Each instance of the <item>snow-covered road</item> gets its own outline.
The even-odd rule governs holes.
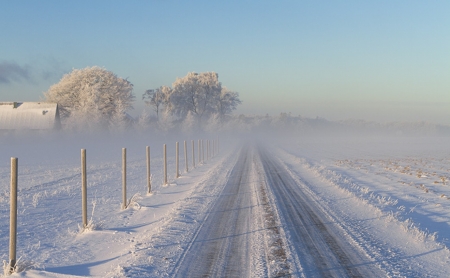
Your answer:
[[[265,257],[258,250],[258,246],[262,240],[261,233],[263,229],[262,224],[258,216],[260,212],[255,194],[255,181],[252,181],[252,157],[249,148],[244,146],[225,186],[215,202],[209,210],[188,246],[175,267],[174,276],[181,277],[247,277],[258,271],[258,262],[263,261]]]
[[[19,265],[32,268],[12,276],[21,277],[246,277],[446,277],[450,270],[448,231],[450,215],[450,188],[447,183],[449,163],[445,141],[426,145],[422,138],[410,147],[406,147],[404,140],[370,141],[366,140],[343,142],[303,138],[292,142],[267,141],[259,144],[252,141],[242,144],[235,140],[224,141],[219,155],[182,173],[179,179],[169,175],[170,185],[162,185],[162,141],[152,141],[152,160],[153,194],[146,195],[145,142],[130,143],[129,180],[130,194],[140,194],[135,206],[120,210],[120,156],[112,153],[121,142],[89,148],[88,197],[92,202],[92,219],[97,228],[86,232],[79,232],[80,216],[79,146],[72,146],[69,151],[65,150],[66,143],[43,142],[40,148],[24,149],[25,144],[1,144],[0,149],[5,154],[20,152],[18,254],[21,258]],[[9,166],[5,163],[0,165],[1,189],[0,199],[1,221],[7,224]],[[6,225],[1,225],[0,248],[7,250],[8,241]],[[168,168],[174,169],[173,149]],[[2,252],[2,259],[7,260],[7,252]]]
[[[287,244],[297,263],[295,271],[309,277],[383,277],[382,273],[376,266],[372,264],[362,252],[353,246],[340,234],[338,229],[327,216],[321,205],[317,204],[317,200],[303,189],[287,170],[285,170],[275,157],[264,148],[258,147],[267,183],[274,195],[278,209],[283,219],[283,227],[290,236]],[[300,177],[303,184],[308,183],[305,177]]]
[[[317,199],[304,192],[303,189],[278,160],[276,156],[265,148],[251,144],[246,144],[241,149],[236,162],[221,191],[210,205],[191,237],[181,244],[183,246],[174,259],[172,266],[167,269],[168,276],[185,277],[277,277],[289,275],[311,277],[382,277],[386,274],[379,267],[364,251],[351,244],[346,236],[341,233],[341,229],[330,220],[323,206],[317,204]]]
[[[266,185],[261,170],[259,158],[256,148],[249,143],[236,149],[218,164],[213,175],[209,174],[207,179],[199,185],[196,191],[162,229],[161,236],[153,237],[148,239],[151,244],[145,254],[134,259],[133,266],[124,268],[127,274],[133,276],[206,277],[278,277],[290,274],[285,247],[285,240],[280,233],[278,216],[269,201]],[[153,267],[145,267],[144,264],[148,263],[147,257],[163,257],[163,260],[153,259]]]

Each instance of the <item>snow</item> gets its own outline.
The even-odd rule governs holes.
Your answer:
[[[1,189],[0,202],[2,223],[9,223],[9,156],[19,156],[18,257],[32,263],[35,267],[50,272],[66,274],[91,276],[116,276],[121,270],[122,261],[135,252],[136,238],[145,234],[151,235],[156,234],[184,199],[209,176],[208,171],[221,160],[213,160],[203,165],[196,164],[197,168],[188,173],[182,173],[182,177],[175,180],[175,161],[174,157],[175,141],[157,139],[144,142],[128,138],[113,140],[100,137],[94,139],[72,138],[39,139],[36,143],[26,139],[3,142],[1,152],[6,158],[0,166],[0,182]],[[93,207],[91,203],[95,201],[94,224],[101,225],[101,229],[79,234],[79,227],[81,219],[81,195],[80,148],[87,148],[88,180],[88,209],[90,214]],[[140,206],[121,211],[121,146],[130,146],[127,150],[127,190],[130,197],[136,193],[141,194]],[[146,181],[145,148],[148,144],[151,149],[151,163],[153,195],[145,195],[147,185]],[[168,143],[169,186],[162,186],[162,143]],[[4,250],[8,250],[9,226],[3,225],[1,230],[0,245]],[[184,157],[180,150],[180,164],[184,165]],[[2,253],[2,260],[8,261],[8,254]]]
[[[331,219],[340,225],[342,230],[355,245],[365,250],[368,256],[386,272],[387,276],[424,277],[446,277],[448,272],[449,248],[450,201],[446,197],[450,188],[439,181],[439,176],[449,176],[450,164],[448,138],[410,138],[406,137],[388,138],[350,138],[308,138],[291,143],[283,143],[283,150],[278,153],[280,158],[294,175],[312,182],[304,189],[310,191],[329,214]],[[423,172],[430,173],[426,178],[414,174]]]
[[[45,130],[49,131],[60,128],[61,123],[60,122],[58,107],[56,103],[36,102],[26,102],[22,103],[14,102],[0,102],[0,130],[21,130],[25,129],[40,130]]]
[[[190,240],[228,179],[231,170],[236,162],[240,139],[231,137],[221,139],[221,151],[219,155],[189,171],[175,180],[175,141],[195,140],[207,138],[173,138],[143,134],[119,137],[60,135],[56,137],[0,138],[0,222],[9,223],[9,193],[10,157],[19,157],[18,248],[19,266],[30,268],[10,277],[72,277],[76,276],[119,277],[169,276]],[[339,231],[341,237],[363,252],[369,264],[374,264],[390,277],[445,277],[449,271],[450,207],[450,141],[445,137],[322,137],[293,136],[289,138],[268,138],[264,143],[278,158],[283,166],[305,191],[314,198]],[[80,233],[81,215],[80,148],[87,148],[88,174],[88,202],[89,218],[95,203],[92,221],[98,228]],[[128,197],[137,196],[136,205],[121,211],[121,147],[127,147],[127,173]],[[151,149],[152,194],[146,195],[145,148],[148,144]],[[162,186],[162,144],[168,144],[169,170],[169,186]],[[0,250],[8,250],[9,238],[9,225],[2,225],[0,231]],[[288,253],[288,262],[301,272],[295,254]],[[180,169],[184,169],[184,159],[181,142],[180,151]],[[281,230],[284,240],[289,241],[289,230]],[[258,170],[251,173],[250,180],[257,180]],[[2,260],[8,261],[8,255],[5,251],[0,254]],[[187,157],[191,158],[190,144]]]

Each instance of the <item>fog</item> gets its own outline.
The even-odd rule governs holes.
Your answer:
[[[361,121],[345,121],[335,122],[320,118],[312,118],[294,117],[287,113],[276,117],[264,116],[236,116],[221,124],[205,125],[203,129],[187,130],[178,125],[162,130],[152,126],[144,130],[136,126],[122,131],[105,130],[100,128],[86,131],[64,129],[50,132],[38,131],[26,131],[4,132],[0,134],[1,166],[8,167],[10,157],[19,157],[19,164],[35,165],[67,165],[71,167],[78,167],[81,148],[87,149],[88,157],[91,162],[108,160],[112,163],[120,163],[122,148],[127,148],[127,154],[132,159],[145,158],[145,147],[150,145],[152,156],[161,157],[163,144],[167,144],[168,156],[174,158],[176,141],[180,143],[180,154],[183,154],[183,142],[186,141],[190,153],[194,140],[194,149],[198,149],[198,140],[218,141],[223,151],[244,141],[261,142],[268,147],[281,147],[293,144],[301,146],[306,157],[335,158],[341,159],[347,156],[392,156],[408,153],[438,155],[449,148],[450,127],[423,123],[397,123],[383,124]]]

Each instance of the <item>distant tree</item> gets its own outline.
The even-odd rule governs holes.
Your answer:
[[[243,102],[239,99],[239,93],[230,91],[227,88],[223,87],[218,97],[217,106],[217,111],[220,117],[220,120],[223,121],[223,117],[228,114],[230,114],[235,110],[236,110],[237,106]]]
[[[189,112],[185,119],[184,120],[182,124],[182,130],[186,133],[191,133],[195,130],[196,126],[196,121],[195,117],[192,112]]]
[[[158,117],[164,113],[164,125],[179,123],[189,123],[188,127],[200,127],[212,117],[218,117],[219,123],[223,121],[225,115],[230,114],[234,111],[241,102],[238,93],[227,90],[218,80],[218,74],[214,72],[205,72],[201,73],[189,72],[185,77],[179,78],[172,84],[172,88],[165,86],[152,90],[147,90],[142,97],[146,102],[146,104],[153,107]]]
[[[197,118],[199,124],[201,125],[205,118],[208,119],[217,113],[222,121],[224,116],[234,111],[241,102],[238,93],[227,90],[218,80],[218,74],[214,72],[209,72],[199,73],[191,72],[182,78],[178,78],[173,84],[172,94],[169,100],[173,114],[174,114],[180,118],[184,119],[189,112]]]
[[[196,118],[200,124],[203,118],[213,114],[216,110],[216,103],[217,97],[220,93],[221,89],[221,84],[218,80],[218,74],[213,72],[198,73],[192,72],[182,78],[178,78],[172,85],[172,93],[170,97],[171,112],[181,119],[184,119],[190,111]]]
[[[129,128],[131,123],[126,112],[126,108],[122,101],[123,100],[118,100],[116,104],[116,113],[113,114],[110,119],[110,129],[113,131],[123,132],[124,131],[128,128]]]
[[[159,119],[159,115],[161,111],[164,107],[164,105],[167,105],[171,92],[171,88],[166,86],[161,86],[160,88],[147,90],[143,95],[142,98],[145,102],[146,105],[151,106],[152,106],[154,110],[156,113],[157,119]]]
[[[159,130],[161,130],[165,132],[168,132],[172,130],[176,127],[175,121],[172,114],[170,113],[168,109],[163,109],[165,110],[161,111],[160,119],[158,121],[158,126]]]
[[[123,119],[125,111],[132,108],[132,104],[134,97],[132,92],[133,86],[128,80],[119,77],[112,72],[100,67],[95,66],[82,69],[75,69],[70,73],[63,76],[59,83],[52,85],[48,91],[44,95],[45,101],[58,103],[62,119],[67,119],[72,116],[77,116],[84,115],[83,119],[88,120],[97,119],[102,123],[107,122],[112,124],[111,120]]]
[[[150,113],[146,110],[148,109],[143,109],[140,115],[135,123],[135,129],[138,131],[143,132],[147,131],[150,127],[152,122],[152,119]]]

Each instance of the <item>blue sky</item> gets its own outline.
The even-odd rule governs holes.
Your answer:
[[[38,101],[46,90],[72,69],[98,65],[132,81],[136,95],[135,114],[142,110],[141,97],[145,90],[171,84],[189,72],[216,71],[223,86],[240,93],[243,103],[236,113],[278,115],[281,111],[309,117],[323,117],[331,120],[360,119],[380,121],[423,121],[450,125],[450,1],[192,1],[19,1],[0,0],[0,100]]]

